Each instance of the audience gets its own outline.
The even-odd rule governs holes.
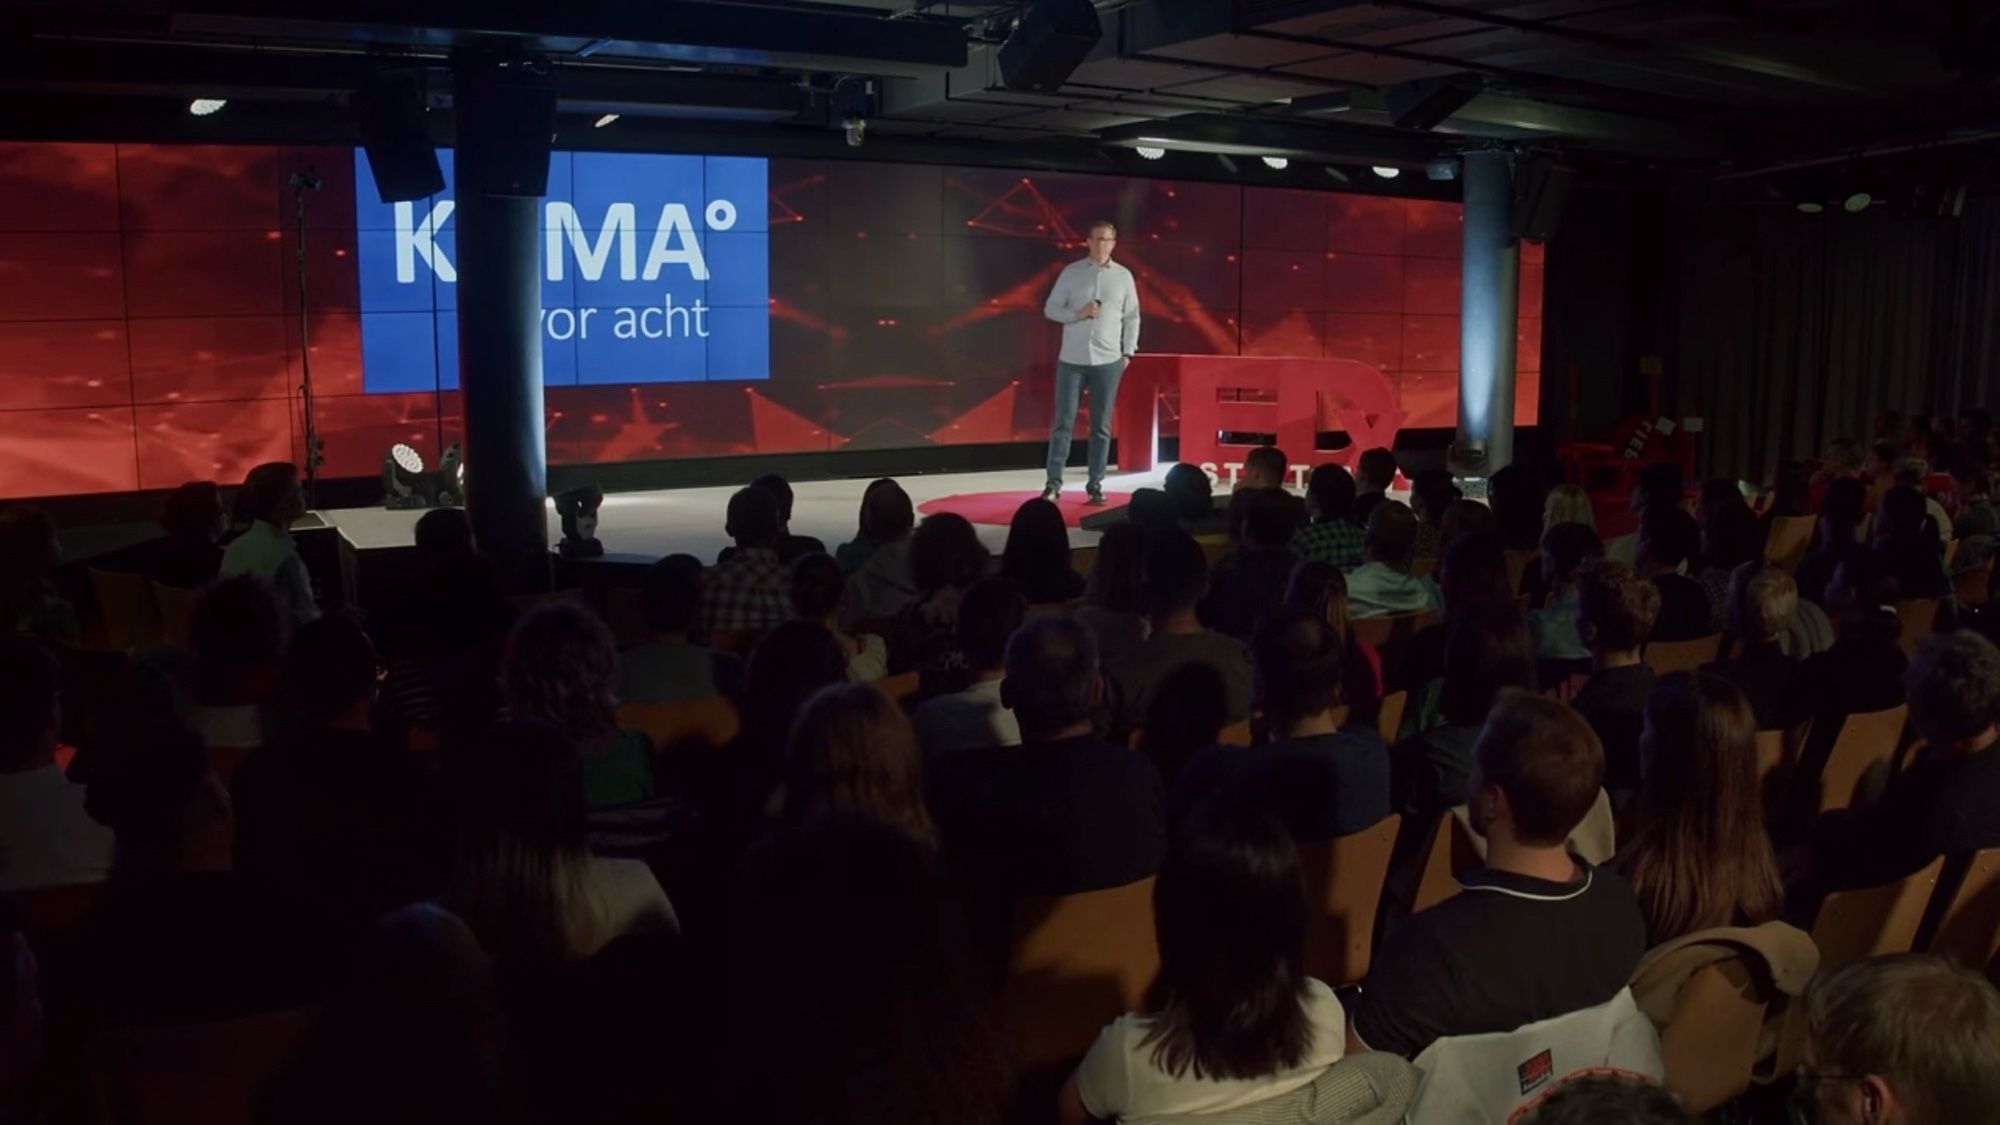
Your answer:
[[[863,496],[860,531],[856,540],[844,545],[836,559],[850,576],[847,616],[841,624],[852,630],[892,618],[918,594],[909,556],[915,519],[914,507],[907,493],[893,480],[874,481]]]
[[[844,572],[851,575],[861,570],[879,547],[900,542],[914,526],[914,511],[900,485],[891,478],[878,478],[865,487],[859,511],[857,532],[854,539],[842,544],[834,555]]]
[[[1781,460],[1773,469],[1760,520],[1767,536],[1776,519],[1803,517],[1811,514],[1810,499],[1811,485],[1807,466],[1797,460]]]
[[[620,654],[616,691],[619,702],[671,702],[740,695],[744,674],[742,658],[695,643],[693,636],[702,616],[703,567],[693,555],[677,554],[664,557],[648,569],[641,588],[641,606],[650,639]]]
[[[1292,509],[1302,511],[1302,505],[1285,489],[1289,463],[1284,451],[1274,446],[1265,445],[1253,448],[1245,456],[1240,477],[1234,481],[1226,512],[1228,532],[1232,543],[1239,543],[1248,505],[1264,492],[1275,492],[1286,500]]]
[[[1085,580],[1072,566],[1068,528],[1060,509],[1052,502],[1036,497],[1021,503],[1012,520],[1000,564],[1000,575],[1010,580],[1030,604],[1047,605],[1071,602],[1083,594]]]
[[[301,624],[318,616],[311,578],[287,529],[307,512],[297,467],[287,462],[271,462],[257,466],[247,476],[237,497],[236,512],[250,521],[249,526],[225,547],[218,573],[225,578],[247,574],[266,580],[277,590],[294,621]]]
[[[1002,894],[1055,895],[1125,885],[1154,873],[1164,846],[1164,798],[1159,776],[1141,755],[1103,740],[1093,731],[1092,716],[1101,704],[1103,692],[1094,640],[1088,629],[1065,614],[1048,614],[1029,619],[1007,644],[1002,702],[1015,713],[1023,737],[1020,746],[969,749],[931,759],[931,804],[947,853],[978,889]]]
[[[1408,918],[1378,949],[1350,1020],[1349,1051],[1382,1050],[1414,1058],[1439,1038],[1497,1032],[1603,1004],[1624,988],[1646,947],[1645,921],[1632,890],[1618,875],[1571,856],[1565,842],[1596,802],[1604,771],[1603,749],[1583,719],[1560,702],[1512,688],[1502,693],[1475,747],[1473,774],[1468,785],[1471,826],[1486,840],[1485,868],[1460,877],[1461,893]]]
[[[1595,510],[1593,500],[1579,484],[1565,483],[1556,486],[1549,491],[1542,512],[1540,530],[1544,535],[1550,528],[1563,523],[1576,523],[1595,530]]]
[[[1952,526],[1954,536],[1962,540],[1982,536],[1990,539],[2000,535],[2000,511],[1992,502],[1991,474],[1986,467],[1962,461],[1952,467],[1953,497],[1958,512]]]
[[[1393,486],[1399,471],[1399,465],[1392,451],[1382,448],[1372,448],[1363,452],[1357,461],[1355,473],[1356,497],[1354,507],[1354,520],[1366,527],[1374,508],[1385,499],[1387,491]]]
[[[900,707],[872,685],[849,683],[823,687],[806,702],[790,735],[782,783],[775,798],[780,824],[795,827],[815,820],[848,816],[867,816],[900,828],[927,845],[935,845],[936,833],[925,805],[922,760],[916,735]]]
[[[794,506],[794,494],[789,482],[779,474],[771,473],[762,475],[751,481],[748,487],[766,491],[777,500],[779,511],[779,531],[775,548],[780,561],[788,565],[808,555],[827,553],[823,542],[817,538],[792,534],[789,528]],[[739,548],[729,546],[718,555],[717,564],[728,562]]]
[[[1954,538],[1954,524],[1944,505],[1926,490],[1931,471],[1928,465],[1921,457],[1908,457],[1898,462],[1894,479],[1896,486],[1917,491],[1922,497],[1931,532],[1936,537],[1938,550],[1943,551]]]
[[[1763,824],[1753,717],[1744,695],[1726,681],[1704,673],[1677,673],[1661,680],[1647,699],[1640,749],[1642,784],[1633,817],[1632,835],[1613,864],[1631,884],[1646,918],[1649,948],[1702,930],[1763,924],[1777,917],[1784,900],[1777,867]]]
[[[1859,481],[1845,477],[1831,481],[1826,487],[1815,531],[1815,545],[1801,561],[1794,574],[1801,598],[1828,607],[1827,588],[1837,567],[1865,549],[1860,540],[1861,529],[1866,518],[1866,490]]]
[[[249,751],[263,744],[262,705],[281,675],[283,657],[290,640],[291,619],[269,583],[253,575],[218,580],[200,594],[191,612],[189,630],[190,663],[185,688],[184,719],[210,751]]]
[[[1709,610],[1707,633],[1727,632],[1731,626],[1729,591],[1731,579],[1738,568],[1763,560],[1765,542],[1764,531],[1753,512],[1733,490],[1730,497],[1706,508],[1706,519],[1700,534],[1701,566],[1694,576],[1706,599]]]
[[[1377,714],[1384,691],[1382,660],[1374,646],[1358,638],[1351,624],[1345,575],[1330,564],[1307,560],[1294,568],[1284,588],[1283,606],[1303,609],[1329,626],[1341,651],[1340,673],[1342,702],[1349,708],[1350,717],[1372,721]]]
[[[818,623],[794,620],[777,627],[753,650],[748,663],[740,735],[714,763],[718,774],[707,779],[699,798],[710,817],[728,826],[724,831],[752,828],[764,811],[768,797],[779,782],[792,727],[807,700],[823,687],[848,681],[848,656],[831,632]]]
[[[1641,1078],[1611,1073],[1594,1073],[1566,1080],[1547,1093],[1518,1125],[1698,1125],[1701,1119],[1689,1111],[1672,1091]]]
[[[1528,630],[1517,607],[1509,601],[1476,602],[1451,619],[1443,655],[1437,721],[1398,743],[1390,755],[1392,801],[1397,811],[1426,820],[1468,801],[1474,748],[1486,719],[1504,690],[1511,688],[1533,690],[1536,685],[1535,662]]]
[[[1163,480],[1163,489],[1170,500],[1180,527],[1192,535],[1219,535],[1227,531],[1227,514],[1216,509],[1213,494],[1213,483],[1206,471],[1195,465],[1177,463],[1169,469]]]
[[[1446,510],[1462,496],[1449,471],[1441,468],[1419,470],[1412,481],[1410,506],[1418,521],[1414,559],[1435,560],[1443,548],[1442,525]]]
[[[591,612],[563,601],[540,605],[522,616],[509,639],[503,676],[508,709],[513,719],[541,719],[559,728],[575,746],[579,758],[582,795],[587,807],[598,808],[630,804],[654,797],[653,746],[643,731],[621,729],[617,715],[617,656],[610,630]]]
[[[24,633],[48,643],[79,644],[80,628],[75,609],[57,593],[50,579],[62,561],[62,550],[54,522],[38,508],[17,507],[0,512],[0,632]]]
[[[1679,509],[1684,499],[1685,487],[1681,470],[1671,462],[1657,461],[1644,465],[1637,476],[1629,501],[1631,508],[1639,518],[1641,530],[1612,540],[1606,546],[1606,557],[1632,565],[1639,565],[1639,543],[1647,513]],[[1689,533],[1686,546],[1687,553],[1692,554],[1696,546],[1697,534]]]
[[[1166,791],[1172,793],[1190,762],[1198,754],[1218,744],[1227,719],[1228,689],[1221,673],[1208,663],[1193,661],[1178,666],[1159,683],[1136,734],[1139,749],[1151,761]]]
[[[1781,646],[1797,610],[1798,600],[1793,579],[1775,566],[1758,560],[1740,565],[1732,576],[1728,593],[1729,617],[1727,631],[1735,640],[1734,655],[1709,666],[1709,673],[1734,685],[1746,697],[1752,709],[1757,730],[1787,730],[1802,718],[1805,707],[1798,694],[1801,663],[1785,653]]]
[[[1872,535],[1872,550],[1885,562],[1902,598],[1950,599],[1952,588],[1949,571],[1943,564],[1940,544],[1927,511],[1923,494],[1915,488],[1897,485],[1883,493],[1876,510]]]
[[[1832,485],[1837,480],[1854,478],[1861,465],[1861,450],[1854,438],[1843,435],[1831,439],[1819,457],[1820,466],[1811,474],[1808,501],[1808,510],[1820,510]],[[1860,493],[1865,504],[1866,487],[1862,484]]]
[[[1474,500],[1461,498],[1452,500],[1446,507],[1438,525],[1439,557],[1460,537],[1473,534],[1494,535],[1497,531],[1497,520],[1489,506]]]
[[[1238,539],[1239,549],[1219,561],[1212,570],[1209,593],[1200,606],[1200,617],[1217,631],[1239,638],[1249,638],[1261,619],[1282,600],[1285,584],[1298,560],[1290,546],[1296,524],[1296,502],[1280,488],[1238,492],[1235,499],[1248,501],[1237,505],[1243,518]]]
[[[1082,605],[1074,613],[1096,636],[1102,661],[1108,666],[1117,662],[1147,638],[1149,627],[1142,584],[1147,534],[1136,522],[1114,524],[1105,530],[1098,542],[1096,558],[1086,581]]]
[[[182,589],[197,589],[215,578],[219,574],[224,550],[217,544],[228,524],[215,481],[191,481],[178,486],[163,499],[156,519],[166,535],[149,546],[145,571],[148,579]]]
[[[759,634],[791,616],[789,573],[777,550],[782,528],[779,499],[765,488],[749,487],[737,491],[728,502],[726,533],[734,540],[736,551],[705,573],[701,605],[703,627],[712,640],[722,633]]]
[[[1117,690],[1114,731],[1123,732],[1137,727],[1150,708],[1161,683],[1176,667],[1191,662],[1207,663],[1221,673],[1228,690],[1228,722],[1249,718],[1251,706],[1251,670],[1241,640],[1202,627],[1196,610],[1208,587],[1208,562],[1199,544],[1185,531],[1156,532],[1147,545],[1141,580],[1151,628],[1146,639],[1105,671]]]
[[[1494,472],[1488,483],[1489,500],[1493,509],[1504,550],[1536,552],[1549,524],[1544,519],[1546,485],[1530,464],[1516,460]]]
[[[960,602],[966,590],[985,576],[991,559],[971,523],[962,516],[947,512],[927,516],[910,539],[909,562],[918,595],[897,613],[890,638],[891,668],[896,671],[918,670],[925,695],[956,689],[964,683],[964,657],[956,643],[956,619]]]
[[[848,655],[848,678],[864,684],[876,681],[887,675],[889,658],[886,640],[878,634],[869,633],[850,635],[841,628],[849,592],[848,580],[832,558],[822,553],[802,555],[790,564],[790,592],[792,608],[797,618],[823,624]]]
[[[1800,670],[1799,696],[1812,710],[1814,742],[1829,745],[1847,714],[1883,710],[1905,702],[1902,683],[1908,662],[1900,642],[1901,626],[1893,608],[1899,594],[1883,560],[1865,551],[1841,563],[1827,589],[1828,609],[1835,621],[1837,638],[1831,648],[1806,660]]]
[[[1383,500],[1372,506],[1364,542],[1364,564],[1349,575],[1348,586],[1351,612],[1356,619],[1423,612],[1437,608],[1433,589],[1410,574],[1417,536],[1417,520],[1409,508],[1394,500]]]
[[[1343,466],[1329,462],[1315,467],[1307,478],[1305,502],[1310,523],[1295,533],[1291,547],[1301,560],[1327,563],[1344,571],[1350,571],[1362,565],[1363,529],[1355,517],[1356,483]]]
[[[1658,591],[1659,610],[1649,638],[1664,642],[1687,641],[1711,635],[1717,631],[1707,593],[1699,583],[1679,572],[1699,547],[1700,531],[1694,518],[1675,506],[1654,505],[1642,512],[1633,568]]]
[[[1578,570],[1578,627],[1592,658],[1589,678],[1575,694],[1571,706],[1592,728],[1605,759],[1605,785],[1621,808],[1640,782],[1640,745],[1646,700],[1654,685],[1655,674],[1640,658],[1663,600],[1654,585],[1643,580],[1629,566],[1610,560],[1592,560]]]
[[[1013,712],[1000,699],[1007,643],[1027,617],[1027,603],[1012,583],[1003,578],[988,578],[973,584],[959,604],[956,628],[957,648],[964,656],[968,685],[962,690],[932,697],[919,705],[912,716],[918,745],[928,754],[948,753],[959,750],[1019,745],[1022,734]]]
[[[1444,654],[1449,623],[1480,605],[1514,604],[1515,598],[1509,586],[1508,567],[1496,533],[1478,530],[1457,536],[1449,542],[1434,574],[1439,593],[1439,620],[1415,633],[1404,656],[1404,679],[1412,688],[1412,703],[1416,703],[1444,672]]]
[[[386,656],[388,669],[381,685],[378,729],[410,739],[414,733],[429,739],[445,728],[484,721],[498,707],[497,677],[506,637],[519,613],[501,593],[496,568],[476,552],[469,517],[461,508],[436,508],[420,517],[415,527],[416,573],[387,599],[387,607],[371,615],[370,634]]]
[[[1604,546],[1595,532],[1583,524],[1563,523],[1550,528],[1543,536],[1540,569],[1546,601],[1528,615],[1543,683],[1554,687],[1574,672],[1587,670],[1591,654],[1578,628],[1579,599],[1576,574],[1588,560],[1604,557]]]
[[[1346,1015],[1331,989],[1304,972],[1307,909],[1297,851],[1281,824],[1258,810],[1233,804],[1206,808],[1180,824],[1154,887],[1154,925],[1161,966],[1146,998],[1146,1011],[1125,1014],[1105,1028],[1061,1093],[1058,1118],[1067,1125],[1093,1120],[1143,1121],[1191,1118],[1243,1110],[1306,1086],[1344,1055],[1346,1048]]]
[[[1819,977],[1805,995],[1805,1054],[1796,1099],[1813,1108],[1823,1125],[1937,1125],[1986,1119],[2000,1100],[2000,992],[1976,970],[1962,968],[1938,957],[1907,953],[1867,959]]]
[[[87,816],[84,787],[71,782],[56,761],[58,714],[58,669],[56,659],[28,637],[0,634],[0,894],[39,888],[96,883],[104,878],[112,859],[112,833]]]

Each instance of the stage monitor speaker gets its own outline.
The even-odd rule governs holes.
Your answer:
[[[1385,93],[1384,102],[1392,123],[1397,128],[1430,132],[1482,91],[1483,83],[1477,74],[1458,73],[1408,81],[1390,86]]]
[[[475,114],[509,123],[486,160],[475,163],[460,160],[456,171],[461,187],[489,195],[507,197],[538,197],[546,194],[556,111],[556,98],[553,81],[545,71],[523,65],[497,68],[480,73],[471,91],[461,90],[456,108],[462,118]]]
[[[1546,242],[1555,237],[1577,180],[1577,173],[1574,168],[1537,156],[1527,156],[1516,167],[1511,218],[1512,234],[1516,239],[1537,242]]]
[[[443,191],[445,184],[427,124],[425,96],[420,75],[414,72],[387,73],[351,95],[350,103],[381,201],[387,203],[417,200]]]
[[[1056,92],[1102,39],[1101,21],[1092,0],[1037,0],[998,51],[998,61],[1004,85],[1013,90]]]

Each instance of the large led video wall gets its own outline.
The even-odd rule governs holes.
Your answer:
[[[1137,274],[1145,317],[1142,351],[1351,357],[1381,367],[1417,428],[1455,424],[1460,237],[1457,205],[1346,194],[1132,178],[859,162],[652,154],[560,153],[540,212],[548,455],[557,464],[1041,439],[1046,432],[1058,328],[1040,315],[1048,287],[1096,217],[1119,224],[1118,258]],[[408,442],[429,458],[460,437],[455,203],[450,194],[396,206],[378,202],[361,156],[348,148],[0,143],[0,498],[161,488],[192,479],[236,480],[254,463],[302,455],[301,334],[307,339],[328,475],[372,475],[390,444]],[[1523,247],[1516,421],[1533,423],[1539,383],[1541,254]],[[299,293],[293,173],[310,167],[325,184],[306,198],[305,295]]]

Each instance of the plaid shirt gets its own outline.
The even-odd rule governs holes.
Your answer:
[[[719,631],[761,631],[778,625],[791,616],[789,571],[775,550],[764,548],[738,550],[728,561],[719,563],[706,572],[703,591],[702,620],[710,634]]]
[[[1318,521],[1299,530],[1292,541],[1292,550],[1303,560],[1326,562],[1344,571],[1351,571],[1361,565],[1364,533],[1361,527],[1342,517]]]

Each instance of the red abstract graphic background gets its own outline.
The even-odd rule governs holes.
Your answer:
[[[1039,314],[1048,286],[1096,217],[1119,224],[1119,256],[1140,279],[1146,351],[1355,357],[1384,370],[1418,428],[1454,425],[1458,350],[1459,207],[1444,203],[1164,180],[840,161],[771,160],[773,378],[767,381],[552,387],[547,394],[549,458],[563,463],[1041,439],[1046,432],[1057,329]],[[301,457],[299,309],[289,173],[312,165],[327,185],[308,200],[308,331],[327,475],[372,475],[389,444],[407,441],[430,459],[462,433],[457,392],[362,394],[355,268],[352,153],[344,148],[58,144],[0,144],[0,498],[160,488],[196,478],[234,480],[258,461]],[[1522,250],[1517,421],[1533,423],[1538,386],[1542,257],[1537,246]]]

